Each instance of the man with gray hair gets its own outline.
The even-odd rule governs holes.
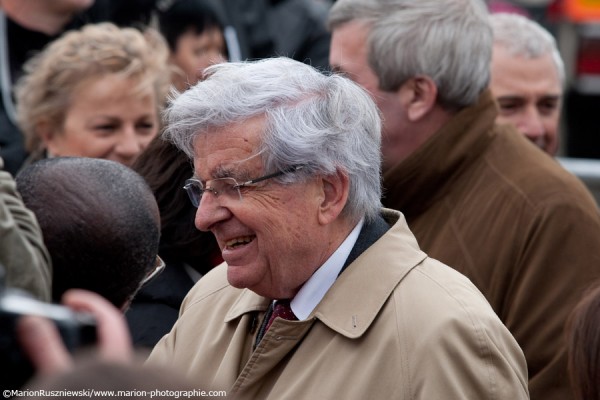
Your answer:
[[[340,76],[322,74],[310,66],[283,57],[252,63],[226,63],[208,67],[205,80],[174,99],[168,108],[166,136],[193,159],[195,176],[184,185],[196,210],[196,228],[214,233],[225,262],[208,273],[192,289],[184,301],[176,325],[155,347],[147,362],[168,365],[180,370],[205,390],[226,390],[231,397],[249,399],[528,399],[525,358],[517,344],[476,287],[461,274],[422,253],[400,212],[381,208],[380,167],[381,126],[379,112],[368,94],[352,81]]]
[[[523,16],[510,13],[491,14],[494,41],[492,59],[490,88],[499,106],[498,123],[511,123],[533,143],[552,156],[556,155],[559,138],[559,120],[563,98],[563,91],[565,75],[564,64],[553,36],[536,22]]]
[[[509,125],[496,125],[497,107],[489,88],[493,35],[485,3],[479,0],[337,0],[330,11],[329,26],[332,31],[331,66],[365,87],[376,101],[384,117],[382,145],[383,162],[384,206],[402,211],[419,244],[428,254],[463,273],[479,288],[522,347],[528,363],[530,393],[532,398],[548,400],[572,398],[567,375],[566,348],[563,338],[565,322],[584,289],[600,276],[600,219],[595,201],[584,185]]]

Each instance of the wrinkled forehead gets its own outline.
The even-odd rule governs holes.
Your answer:
[[[200,134],[194,141],[194,171],[199,178],[206,179],[220,177],[227,171],[254,171],[262,169],[262,160],[260,156],[264,127],[264,117],[256,117],[246,121],[211,130]]]
[[[550,53],[534,58],[513,55],[503,48],[495,46],[492,60],[490,86],[495,95],[497,96],[511,92],[550,93],[556,96],[562,95],[563,87],[560,75],[555,63]]]

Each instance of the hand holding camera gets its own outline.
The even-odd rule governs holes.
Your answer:
[[[73,353],[82,347],[95,344],[98,358],[106,360],[128,363],[133,359],[133,350],[127,326],[120,311],[98,294],[83,290],[74,289],[67,292],[63,298],[64,306],[38,302],[19,292],[7,291],[0,296],[0,325],[5,330],[0,341],[0,355],[10,371],[0,379],[0,386],[9,389],[16,389],[21,386],[35,373],[46,375],[63,372],[73,368]]]
[[[133,358],[133,348],[127,325],[121,312],[100,295],[86,290],[73,289],[65,293],[62,303],[81,315],[93,316],[95,322],[95,334],[96,356],[107,361],[129,363]],[[57,334],[57,331],[50,321],[32,317],[28,317],[19,323],[19,335],[22,346],[35,366],[38,373],[55,373],[57,368],[68,369],[73,363],[71,352]],[[22,330],[28,331],[22,334]]]

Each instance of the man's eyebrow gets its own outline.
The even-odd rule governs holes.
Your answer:
[[[233,166],[221,166],[215,169],[211,175],[211,179],[229,178],[233,178],[237,180],[247,180],[251,178],[249,172],[240,166],[239,167]]]
[[[212,174],[212,179],[216,179],[223,178],[231,177],[236,173],[236,169],[230,166],[225,166],[221,165],[214,170]]]
[[[542,101],[547,101],[549,100],[554,101],[558,101],[564,96],[558,95],[551,94],[543,96],[539,99]]]
[[[245,179],[249,179],[249,173],[244,166],[244,162],[248,161],[256,157],[261,155],[261,151],[246,158],[239,160],[230,162],[226,164],[217,166],[210,173],[210,178],[207,180],[225,178]],[[197,177],[197,174],[194,174],[194,177]]]
[[[508,95],[504,96],[500,96],[495,99],[498,101],[520,101],[520,102],[524,101],[524,97],[523,96],[515,95]]]
[[[192,178],[200,181],[204,183],[204,182],[216,179],[231,177],[232,173],[234,172],[231,168],[222,166],[218,166],[214,171],[210,173],[210,176],[206,178],[208,179],[203,179],[194,171]]]

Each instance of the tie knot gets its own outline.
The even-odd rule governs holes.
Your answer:
[[[277,317],[288,320],[298,320],[291,309],[290,300],[285,300],[279,300],[275,301],[272,307],[270,315],[268,320],[263,329],[262,326],[257,335],[255,346],[256,347],[262,339],[267,330],[269,329],[272,323]]]
[[[290,320],[297,320],[297,318],[294,314],[291,308],[290,304],[290,300],[278,300],[275,304],[271,315],[267,325],[266,330],[268,330],[274,319],[278,317],[283,319]]]
[[[274,307],[273,314],[281,318],[289,320],[295,320],[297,319],[293,312],[291,308],[291,305],[289,300],[281,300],[276,302]]]

